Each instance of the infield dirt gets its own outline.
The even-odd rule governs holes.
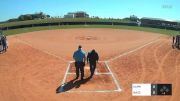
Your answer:
[[[146,32],[114,29],[101,29],[92,28],[88,29],[67,29],[42,31],[26,33],[8,37],[9,45],[8,51],[4,54],[0,54],[0,101],[73,101],[90,101],[94,100],[103,101],[148,101],[178,101],[180,98],[180,92],[178,91],[180,88],[180,54],[179,50],[171,48],[171,38],[168,36]],[[156,41],[153,43],[145,46],[138,50],[107,62],[120,85],[122,92],[72,92],[56,93],[56,90],[63,80],[68,64],[68,62],[73,60],[72,57],[73,52],[77,49],[78,45],[81,44],[84,50],[87,52],[94,48],[96,49],[100,56],[100,61],[107,61],[119,55],[135,49],[144,45],[152,41]],[[131,87],[132,83],[172,83],[173,89],[172,96],[133,97],[131,93]],[[116,87],[111,77],[107,75],[94,75],[96,76],[78,88],[71,89],[73,90],[78,90],[115,89]],[[67,76],[67,81],[71,80],[75,75],[72,74]]]

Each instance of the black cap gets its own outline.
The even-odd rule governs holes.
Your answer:
[[[92,52],[95,52],[95,49],[93,49]]]

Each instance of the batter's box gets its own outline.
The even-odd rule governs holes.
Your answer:
[[[85,75],[84,80],[80,80],[79,81],[80,77],[79,75],[79,79],[74,79],[76,76],[74,64],[74,62],[70,62],[66,71],[64,78],[62,82],[62,85],[58,87],[56,91],[57,93],[64,92],[120,92],[121,90],[119,83],[111,70],[106,61],[102,61],[97,64],[97,70],[93,78],[88,77],[90,76],[90,72],[89,67],[87,64],[85,67]]]
[[[107,74],[110,72],[106,66],[106,65],[104,61],[99,61],[96,65],[96,69],[95,73],[98,74],[99,73],[104,74],[102,73]],[[70,66],[68,73],[76,73],[75,63],[73,61],[72,63],[71,61]],[[85,74],[90,74],[90,69],[89,64],[86,64],[84,68],[85,72]]]
[[[74,74],[70,74],[68,75],[67,76],[65,83],[66,81],[66,86],[63,88],[68,91],[66,92],[90,92],[95,91],[93,92],[102,91],[112,91],[117,90],[117,88],[115,82],[114,83],[113,79],[111,75],[94,75],[93,78],[91,78],[85,77],[83,81],[79,80],[74,80],[73,82],[74,77],[76,77],[76,75]]]

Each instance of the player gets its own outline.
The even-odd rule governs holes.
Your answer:
[[[177,35],[176,38],[176,43],[175,44],[178,49],[180,48],[180,35]]]
[[[3,35],[1,39],[3,47],[3,51],[6,52],[7,50],[7,41],[6,36]]]
[[[1,54],[3,50],[2,39],[1,41],[2,37],[0,34],[0,52]]]
[[[173,39],[172,48],[174,48],[175,42],[175,38],[177,37],[173,36],[173,37],[172,41]]]
[[[180,49],[180,35],[175,35],[177,36],[173,36],[173,40],[172,47],[174,48],[175,47],[179,49]]]

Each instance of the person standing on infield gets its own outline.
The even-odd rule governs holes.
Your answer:
[[[5,51],[6,53],[7,47],[7,40],[5,35],[4,34],[2,38],[1,41],[2,39],[3,51]]]
[[[90,78],[91,76],[91,79],[94,74],[96,67],[96,63],[98,62],[99,58],[98,54],[95,50],[94,48],[92,51],[88,53],[87,58],[87,64],[89,62],[91,74]]]
[[[84,74],[84,69],[86,57],[86,53],[82,50],[82,46],[80,45],[79,44],[78,50],[74,52],[73,57],[75,61],[76,73],[76,78],[74,79],[78,79],[79,77],[79,69],[81,72],[81,80],[83,80]]]
[[[3,50],[2,37],[0,34],[0,54],[1,54]]]

